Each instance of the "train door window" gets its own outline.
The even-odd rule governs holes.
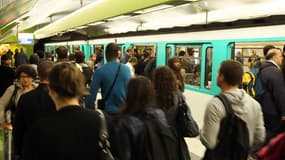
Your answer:
[[[185,77],[185,83],[191,85],[196,86],[200,86],[201,78],[200,80],[201,74],[200,76],[201,66],[201,46],[199,45],[194,45],[182,44],[180,45],[180,44],[175,46],[176,55],[175,53],[175,55],[180,57],[182,69],[183,76]]]
[[[212,75],[212,67],[213,51],[213,47],[207,47],[206,49],[206,53],[205,68],[205,74],[204,79],[205,77],[204,83],[205,81],[204,86],[207,89],[211,89]]]
[[[237,60],[243,64],[243,67],[244,71],[249,71],[251,66],[261,64],[258,62],[261,62],[265,60],[264,54],[263,51],[264,46],[269,45],[275,46],[277,48],[283,48],[283,47],[285,43],[284,41],[264,41],[260,42],[236,42],[235,44],[234,55],[235,55],[233,59]]]

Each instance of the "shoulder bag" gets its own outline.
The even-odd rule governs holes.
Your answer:
[[[180,132],[183,137],[195,137],[199,135],[199,128],[196,122],[193,118],[191,114],[191,113],[190,109],[185,100],[182,94],[180,93],[177,94],[178,98],[178,104],[176,120],[177,122],[177,128],[179,132]]]
[[[99,112],[100,121],[100,125],[101,127],[99,133],[99,146],[101,149],[101,160],[115,160],[115,159],[112,154],[110,150],[110,144],[109,139],[108,141],[109,135],[107,129],[107,124],[104,113],[99,109],[97,109],[98,114]]]

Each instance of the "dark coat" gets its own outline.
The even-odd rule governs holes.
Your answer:
[[[285,116],[285,85],[283,77],[282,72],[278,67],[271,62],[269,61],[268,61],[263,64],[262,64],[261,68],[263,68],[260,73],[260,77],[261,79],[262,85],[265,91],[264,97],[260,102],[261,104],[264,117],[264,120],[267,133],[271,132],[279,126],[280,122],[281,116]]]
[[[55,104],[54,103],[48,93],[48,89],[46,84],[40,84],[37,88],[21,96],[19,101],[18,104],[16,111],[15,123],[13,127],[13,134],[15,145],[16,150],[20,156],[22,153],[22,149],[25,148],[25,144],[29,141],[29,136],[28,134],[34,130],[31,130],[32,126],[40,119],[56,112]]]
[[[1,65],[0,68],[0,78],[1,76],[0,81],[0,97],[1,97],[9,86],[12,85],[15,78],[15,72],[13,68]]]
[[[97,112],[92,111],[84,109],[78,106],[66,106],[58,111],[53,117],[48,118],[40,120],[37,126],[35,126],[35,132],[33,132],[33,136],[31,137],[30,142],[29,154],[22,159],[33,160],[33,159],[40,160],[81,160],[100,160],[100,149],[98,144],[100,127],[100,118]],[[109,140],[111,145],[110,149],[114,157],[118,157],[117,145],[117,141],[115,129],[110,119],[106,116],[109,135]]]

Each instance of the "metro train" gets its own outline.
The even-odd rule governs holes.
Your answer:
[[[142,52],[146,48],[152,48],[156,55],[156,66],[162,66],[167,64],[167,59],[172,56],[177,56],[181,50],[187,52],[188,47],[194,49],[195,64],[196,72],[186,72],[185,83],[185,90],[184,94],[191,109],[193,117],[198,123],[200,127],[202,127],[204,112],[207,104],[214,95],[218,94],[220,90],[216,83],[216,79],[220,63],[225,60],[230,59],[238,60],[244,65],[244,70],[248,70],[248,58],[254,49],[260,57],[263,57],[262,49],[266,45],[270,44],[280,48],[282,48],[285,43],[285,25],[269,25],[267,26],[261,26],[237,28],[233,28],[227,29],[226,27],[222,29],[197,31],[189,31],[185,32],[141,35],[133,35],[111,37],[105,38],[91,39],[87,41],[74,41],[55,43],[45,43],[45,52],[53,52],[57,46],[63,45],[68,47],[71,53],[75,46],[80,46],[81,51],[85,52],[87,58],[89,54],[96,52],[96,49],[101,48],[105,48],[109,42],[116,42],[121,48],[123,54],[127,48],[131,46]],[[191,152],[201,157],[203,155],[204,149],[198,138],[186,139]]]

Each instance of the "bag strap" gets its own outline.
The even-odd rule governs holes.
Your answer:
[[[118,77],[121,65],[121,64],[120,62],[117,70],[116,75],[112,83],[111,87],[108,91],[105,97],[104,96],[105,101],[109,96],[111,92],[111,91],[113,88],[116,81]]]
[[[225,95],[221,93],[222,94],[217,95],[216,97],[220,99],[221,103],[222,102],[224,107],[226,111],[226,115],[230,115],[234,113],[233,112],[232,106],[228,99]]]

